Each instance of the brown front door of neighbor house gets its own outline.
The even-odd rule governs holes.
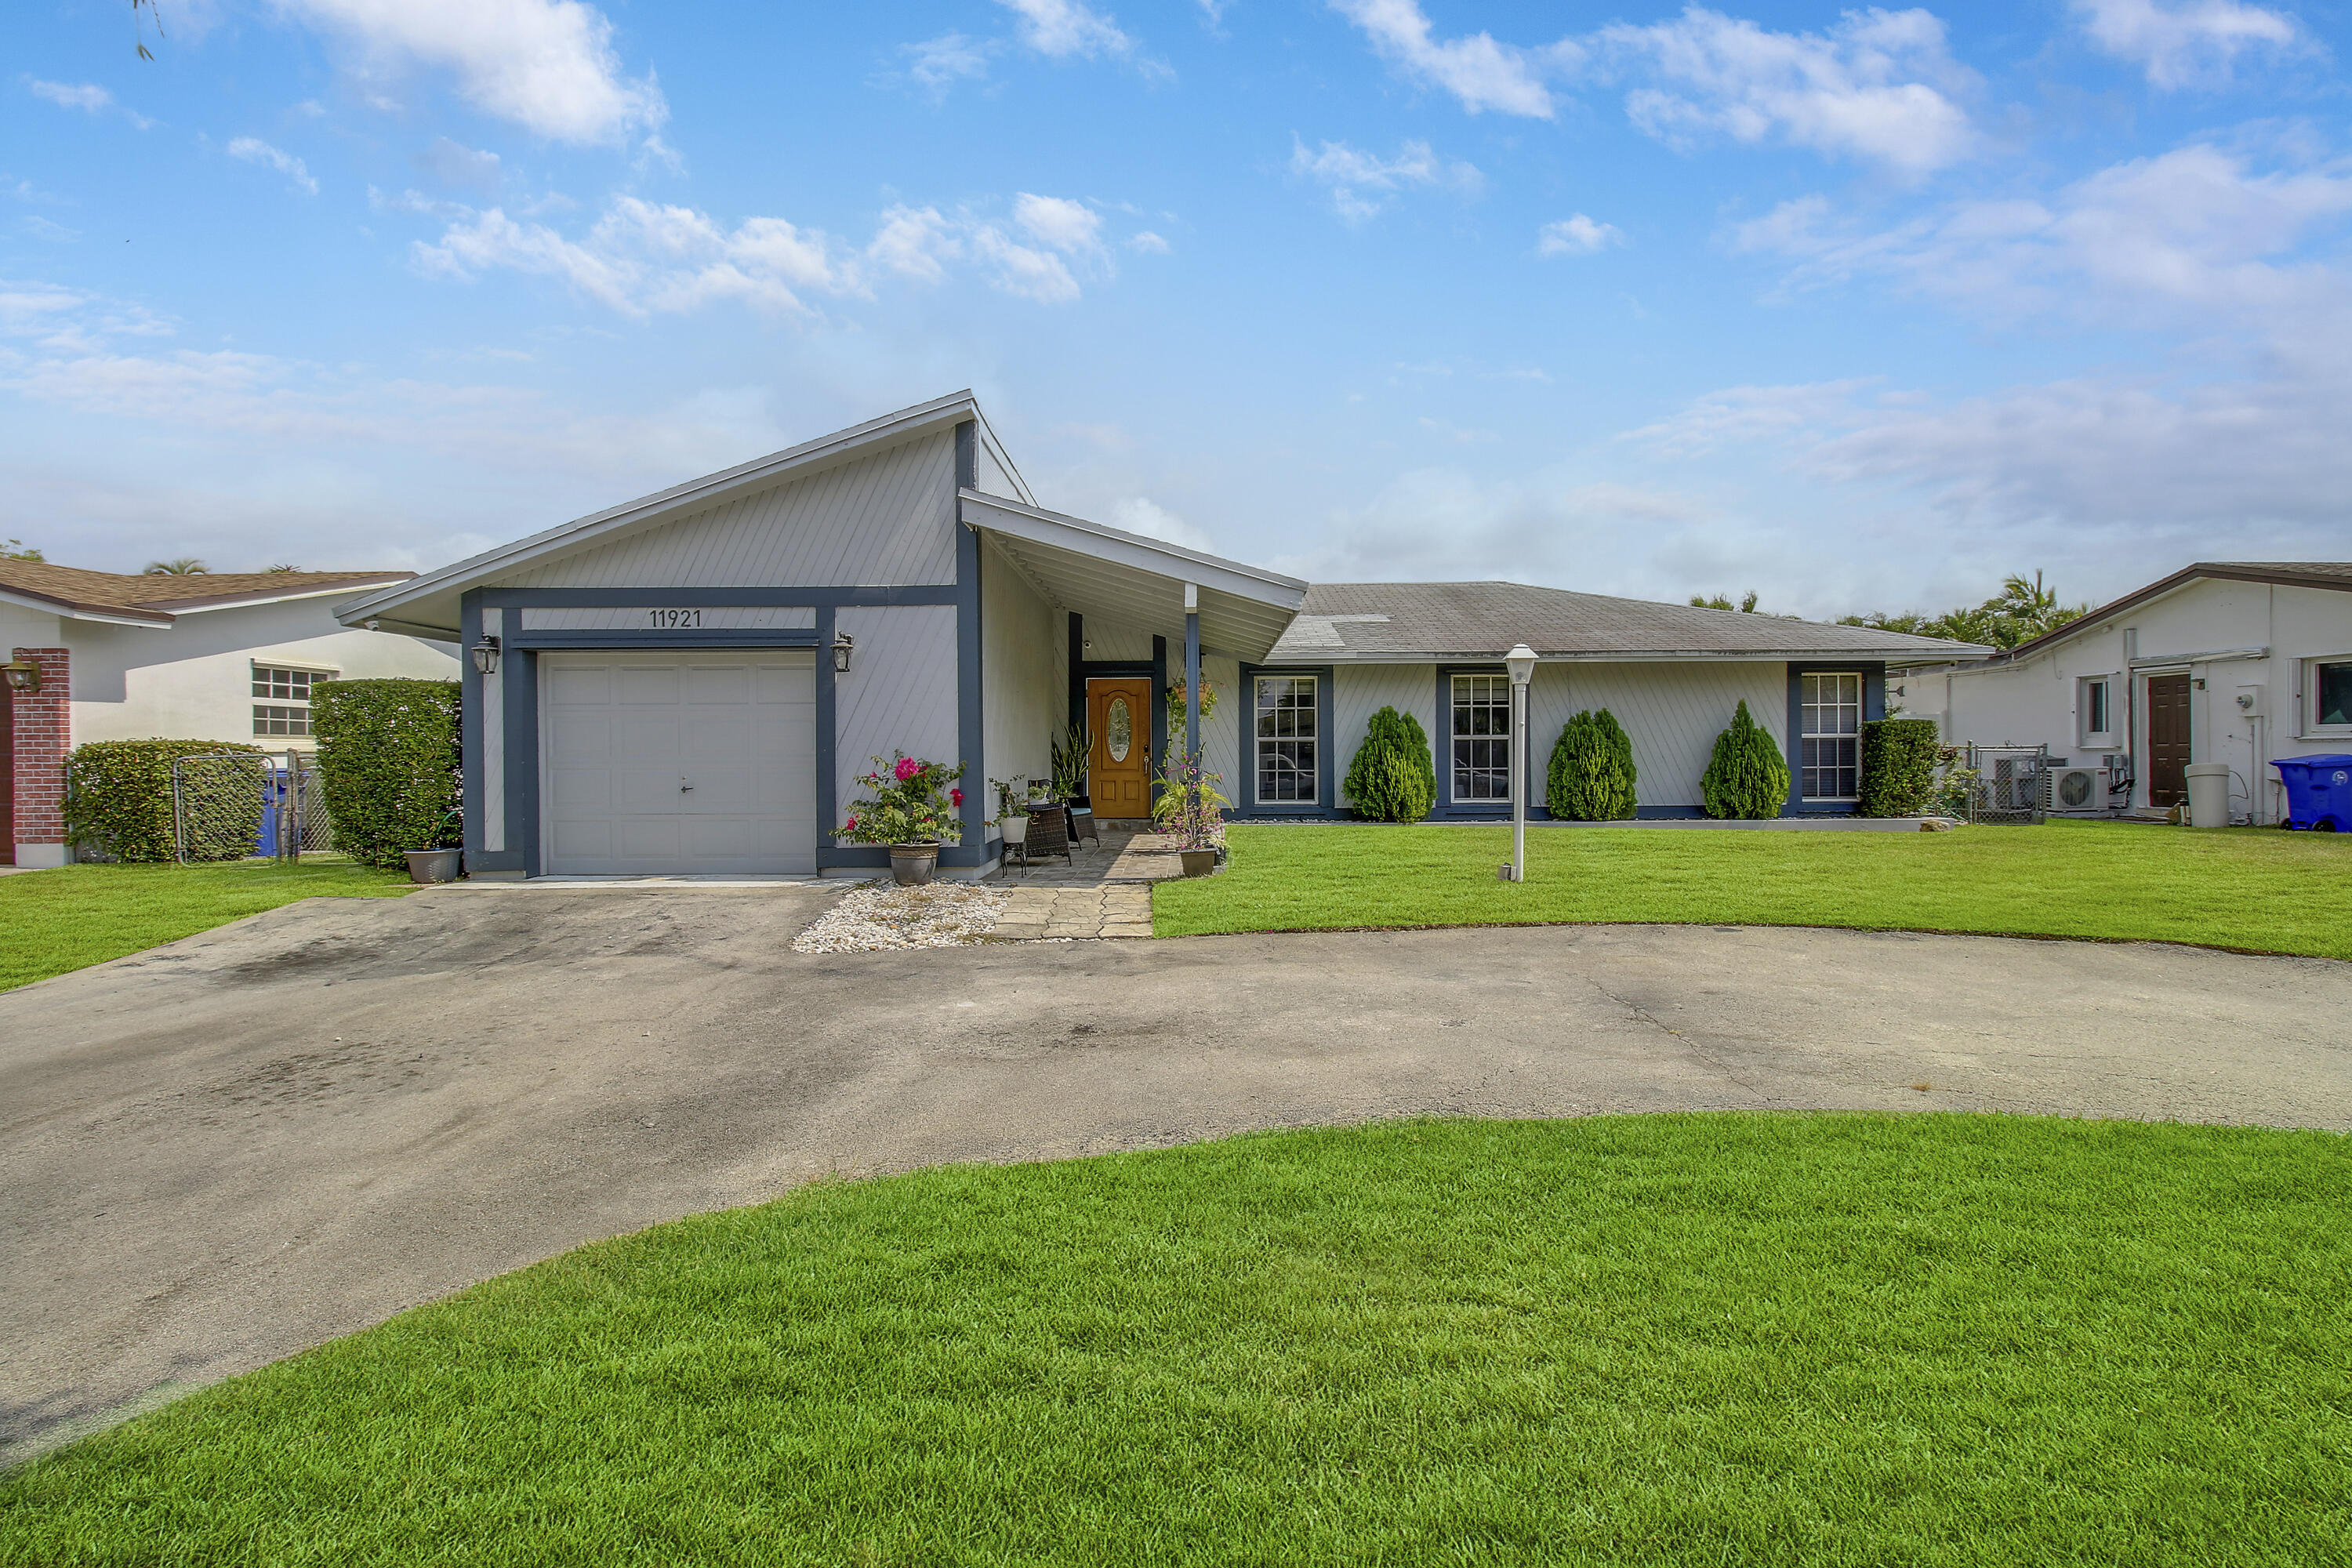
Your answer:
[[[2171,807],[2186,800],[2185,770],[2190,760],[2189,676],[2184,675],[2150,676],[2147,680],[2149,802],[2156,807]]]
[[[1152,728],[1150,681],[1141,678],[1096,679],[1087,679],[1087,726],[1091,740],[1088,775],[1088,795],[1097,819],[1145,819],[1150,817],[1151,744]]]

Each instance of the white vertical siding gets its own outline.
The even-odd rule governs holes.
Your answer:
[[[1533,677],[1529,715],[1532,773],[1540,781],[1562,727],[1576,711],[1607,708],[1631,739],[1637,775],[1637,801],[1642,807],[1696,807],[1704,802],[1701,782],[1717,736],[1731,722],[1738,702],[1744,699],[1755,721],[1786,747],[1786,666],[1769,662],[1695,661],[1539,665]]]
[[[1084,625],[1084,637],[1087,645],[1081,656],[1084,659],[1149,661],[1152,656],[1152,633],[1101,617],[1087,617]],[[1169,656],[1171,675],[1181,666],[1182,656],[1181,638],[1170,638]]]
[[[1216,776],[1218,791],[1230,801],[1240,802],[1243,759],[1241,739],[1251,710],[1251,695],[1241,687],[1237,659],[1203,653],[1202,678],[1217,693],[1217,710],[1202,726],[1202,763],[1205,773]],[[1171,670],[1171,680],[1180,678]]]
[[[1444,755],[1444,743],[1437,710],[1435,667],[1430,664],[1347,666],[1335,669],[1333,757],[1335,788],[1342,806],[1353,805],[1344,791],[1344,779],[1367,734],[1369,721],[1381,708],[1391,706],[1417,719],[1433,744],[1433,765]]]
[[[1056,613],[999,552],[988,548],[982,552],[983,745],[987,772],[994,778],[1044,778],[1050,773],[1052,740],[1067,724],[1067,697],[1055,628]],[[984,786],[985,780],[967,779],[973,787]]]
[[[843,607],[836,614],[836,627],[854,636],[856,649],[851,671],[835,679],[835,736],[836,804],[843,816],[861,792],[855,780],[869,769],[872,755],[890,756],[895,749],[922,759],[952,763],[959,760],[956,608],[950,605]]]
[[[938,584],[954,582],[956,511],[952,434],[942,431],[629,537],[583,551],[501,580],[497,586],[596,588]]]
[[[975,482],[973,488],[984,493],[1017,500],[1019,493],[1003,469],[992,455],[985,442],[976,440]]]

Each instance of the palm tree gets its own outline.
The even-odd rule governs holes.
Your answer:
[[[143,569],[143,574],[189,575],[208,574],[208,567],[202,560],[191,557],[183,557],[168,561],[151,561]]]

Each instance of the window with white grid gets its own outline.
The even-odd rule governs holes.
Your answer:
[[[256,737],[304,737],[312,734],[310,705],[314,684],[333,679],[333,672],[267,666],[257,663],[252,667],[253,732]]]
[[[1806,800],[1849,801],[1858,797],[1859,735],[1862,719],[1862,677],[1857,673],[1802,674],[1801,733],[1801,795]]]
[[[1510,796],[1509,738],[1511,706],[1510,685],[1507,675],[1470,674],[1452,677],[1453,799],[1455,803],[1476,801],[1507,801]]]
[[[1314,804],[1317,798],[1318,748],[1317,678],[1310,676],[1259,677],[1255,679],[1256,797],[1260,804]]]

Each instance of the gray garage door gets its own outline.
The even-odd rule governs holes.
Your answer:
[[[574,652],[541,654],[544,872],[553,875],[807,873],[814,871],[814,654],[803,650],[709,654]]]

